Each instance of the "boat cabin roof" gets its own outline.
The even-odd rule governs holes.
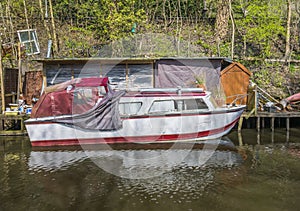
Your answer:
[[[98,100],[111,90],[109,87],[109,81],[108,77],[100,78],[93,77],[95,78],[86,78],[74,79],[48,88],[34,107],[33,107],[31,116],[35,118],[50,116],[56,116],[82,113],[92,108]],[[197,98],[204,98],[209,97],[210,93],[200,88],[183,88],[179,87],[177,88],[153,88],[133,90],[127,90],[127,92],[122,98],[121,102],[143,102],[145,109],[140,111],[146,112],[146,108],[150,106],[154,100],[185,100]]]

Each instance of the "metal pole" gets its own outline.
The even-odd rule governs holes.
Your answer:
[[[52,40],[48,40],[47,52],[46,57],[46,58],[50,58],[51,57],[52,45]]]

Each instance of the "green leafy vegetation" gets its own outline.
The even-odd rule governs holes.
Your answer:
[[[121,1],[111,0],[12,0],[3,0],[0,4],[0,29],[2,44],[16,44],[18,40],[15,31],[30,28],[37,29],[38,37],[41,50],[41,54],[34,57],[44,57],[47,51],[48,39],[53,39],[54,57],[87,57],[94,56],[119,57],[125,56],[136,57],[170,56],[209,57],[215,56],[230,57],[241,62],[254,73],[253,79],[263,88],[275,87],[274,94],[279,89],[286,89],[290,80],[285,77],[297,77],[300,73],[299,63],[269,63],[264,59],[279,60],[299,60],[300,56],[299,38],[300,34],[300,5],[298,1],[292,0],[241,0],[237,1],[229,0],[188,0],[125,0]],[[17,63],[15,50],[3,56],[12,64]],[[291,5],[291,20],[289,24],[288,20],[289,4]],[[103,47],[110,51],[101,54]],[[300,91],[299,84],[292,90]],[[217,29],[222,31],[222,36],[218,33]]]

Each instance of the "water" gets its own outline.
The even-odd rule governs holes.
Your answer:
[[[238,145],[238,134],[234,131],[227,136],[221,143],[222,147],[215,148],[209,145],[181,146],[174,148],[159,146],[153,149],[146,146],[127,149],[121,146],[114,150],[100,149],[95,150],[89,149],[84,150],[77,148],[51,149],[31,149],[28,139],[24,138],[1,138],[0,143],[0,210],[165,210],[287,210],[298,210],[300,206],[300,129],[292,128],[289,135],[288,144],[285,130],[277,129],[273,135],[269,130],[262,131],[259,137],[260,145],[256,145],[258,138],[255,130],[243,130],[242,139],[244,143],[251,143],[246,146],[235,148],[230,141]]]

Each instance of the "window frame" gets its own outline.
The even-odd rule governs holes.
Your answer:
[[[120,115],[126,116],[133,115],[137,115],[141,109],[143,105],[143,102],[141,101],[136,101],[132,102],[120,102],[119,105],[119,111]],[[138,111],[136,111],[133,113],[129,112],[131,113],[124,113],[126,112],[122,113],[121,110],[120,105],[121,105],[123,104],[128,104],[126,105],[135,104],[140,104],[140,105],[137,110]]]
[[[194,99],[174,99],[168,100],[154,100],[151,105],[148,111],[149,114],[166,113],[172,112],[177,113],[196,112],[198,112],[209,111],[209,107],[205,101],[201,98],[198,98]],[[151,111],[152,107],[153,107],[154,103],[158,102],[162,102],[163,101],[172,101],[174,105],[173,110],[171,107],[169,110]],[[184,102],[189,100],[194,100],[197,106],[197,108],[195,109],[187,109],[186,104],[185,106],[186,102]],[[180,101],[182,105],[182,108],[179,108]],[[203,105],[200,108],[200,103]],[[205,106],[204,108],[203,106],[204,104]],[[199,102],[197,102],[198,100]]]
[[[25,46],[26,50],[26,54],[29,55],[40,54],[40,49],[38,41],[37,32],[36,34],[36,29],[28,29],[24,30],[18,30],[17,32],[19,40],[21,43],[21,44]],[[24,39],[22,36],[23,33],[28,33],[28,39]],[[30,47],[30,49],[28,49],[28,48],[28,43]]]

